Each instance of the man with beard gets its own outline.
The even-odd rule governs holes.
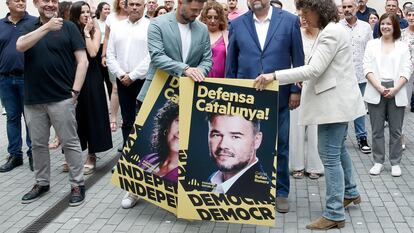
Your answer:
[[[85,191],[83,171],[83,158],[80,143],[77,132],[77,124],[75,116],[75,107],[77,99],[85,79],[88,63],[85,47],[85,42],[75,24],[56,17],[58,9],[58,0],[34,0],[34,4],[38,10],[40,17],[36,20],[25,24],[22,29],[22,36],[17,39],[16,46],[17,50],[24,53],[25,64],[24,69],[25,89],[24,110],[32,144],[33,157],[36,183],[31,190],[22,197],[22,204],[31,203],[39,198],[50,189],[50,155],[48,145],[51,124],[60,137],[66,160],[70,168],[69,175],[71,186],[71,197],[69,201],[69,206],[77,206],[83,203],[85,196]]]
[[[353,60],[355,71],[355,75],[358,81],[359,87],[362,95],[364,95],[367,80],[365,77],[363,69],[363,59],[366,46],[368,41],[372,39],[372,33],[370,25],[368,23],[358,19],[356,15],[358,0],[342,0],[342,6],[344,13],[344,19],[340,20],[340,24],[350,33],[351,37],[351,44],[353,52]],[[365,128],[365,115],[354,120],[355,133],[360,151],[365,154],[371,153],[371,148],[368,144],[367,139],[367,132]]]
[[[210,41],[207,26],[196,19],[199,15],[204,5],[205,0],[179,0],[178,5],[176,10],[168,13],[162,17],[157,17],[151,21],[148,31],[148,49],[151,57],[151,61],[148,73],[144,84],[138,96],[138,101],[143,102],[143,101],[157,69],[163,70],[171,75],[178,76],[186,76],[191,78],[195,81],[202,82],[210,70],[212,65]]]
[[[229,42],[227,51],[226,68],[226,78],[252,79],[256,76],[261,74],[278,70],[301,66],[304,64],[304,57],[302,41],[298,17],[292,14],[278,8],[271,7],[269,0],[249,0],[250,10],[246,13],[231,22],[229,30]],[[276,210],[281,213],[286,213],[289,209],[288,197],[290,188],[289,173],[289,126],[290,116],[289,109],[293,109],[299,107],[300,97],[300,87],[291,84],[280,86],[279,91],[278,128],[279,132],[278,141],[276,196]]]
[[[173,76],[185,76],[190,77],[195,81],[202,82],[210,70],[212,65],[210,41],[208,31],[206,25],[195,19],[199,16],[206,0],[179,0],[178,5],[176,10],[168,13],[161,17],[157,17],[152,20],[148,29],[148,49],[151,59],[150,66],[143,86],[138,96],[138,107],[143,101],[156,72],[159,69],[164,71]],[[138,198],[134,195],[123,197],[125,201],[134,204]]]
[[[372,13],[377,13],[375,9],[371,8],[366,5],[368,1],[369,0],[358,0],[358,10],[356,14],[356,15],[358,19],[363,21],[368,22],[369,18],[369,15]]]
[[[257,149],[261,146],[263,134],[260,130],[260,122],[257,120],[250,121],[241,116],[233,115],[221,115],[212,113],[207,117],[209,128],[208,137],[210,156],[219,169],[211,175],[209,179],[211,183],[216,185],[212,192],[223,193],[243,197],[252,198],[256,200],[269,200],[270,194],[270,182],[266,173],[263,171],[262,166],[256,154]]]

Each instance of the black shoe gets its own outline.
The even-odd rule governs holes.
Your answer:
[[[33,163],[33,159],[32,156],[28,156],[30,170],[33,171],[34,171]]]
[[[32,189],[32,190],[25,194],[22,198],[22,204],[28,204],[37,200],[45,193],[49,191],[50,187],[49,185],[45,186],[40,186],[42,185],[35,184]]]
[[[81,185],[83,186],[72,186],[71,191],[71,196],[69,202],[69,206],[77,206],[81,205],[84,201],[85,197],[85,186]]]
[[[118,152],[122,152],[123,151],[123,147],[122,146],[117,149]]]
[[[358,141],[358,145],[361,152],[365,154],[370,154],[371,152],[371,148],[368,144],[367,139],[365,137],[361,137]]]
[[[15,167],[20,166],[23,164],[23,158],[19,157],[13,156],[10,155],[8,158],[6,163],[1,166],[0,167],[0,172],[7,172],[13,170]]]

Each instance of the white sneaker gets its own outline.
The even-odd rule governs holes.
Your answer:
[[[371,168],[369,172],[370,172],[371,175],[379,175],[383,169],[383,165],[379,163],[375,163],[373,167]]]
[[[395,177],[397,177],[401,176],[401,169],[399,165],[394,165],[396,166],[392,166],[391,171],[391,175]]]
[[[121,207],[125,209],[127,209],[131,208],[135,206],[139,198],[139,197],[129,192],[127,192],[123,198],[121,203]]]

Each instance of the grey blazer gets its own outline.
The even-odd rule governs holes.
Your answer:
[[[335,23],[329,23],[320,33],[316,40],[307,65],[287,70],[276,71],[276,78],[283,84],[304,81],[301,98],[300,120],[299,124],[304,125],[326,124],[331,123],[348,122],[366,114],[365,108],[355,75],[354,67],[352,61],[352,49],[350,45],[350,35],[343,26]]]
[[[182,54],[182,45],[178,23],[176,19],[176,11],[171,12],[156,18],[150,23],[148,31],[148,49],[151,57],[151,61],[145,82],[137,98],[142,103],[157,69],[165,71],[171,75],[178,76],[182,76],[184,68],[188,66],[193,67],[197,67],[201,69],[204,75],[207,75],[211,68],[212,64],[212,56],[209,35],[206,25],[197,20],[190,24],[191,32],[191,47],[186,61],[183,61]]]

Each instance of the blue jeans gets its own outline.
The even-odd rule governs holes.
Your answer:
[[[11,77],[0,76],[0,96],[2,103],[6,110],[7,114],[7,135],[9,144],[8,145],[8,152],[11,156],[22,157],[23,154],[22,149],[22,133],[21,118],[23,114],[24,110],[23,106],[24,102],[24,77],[11,76]],[[29,148],[26,155],[30,156],[32,155],[31,148],[32,148],[27,127],[26,128],[26,143]]]
[[[347,134],[348,123],[335,123],[318,125],[318,150],[325,170],[326,192],[326,207],[323,213],[323,217],[335,221],[340,221],[345,220],[345,211],[343,205],[343,201],[344,197],[349,199],[359,196],[356,183],[353,176],[352,166],[352,162],[345,146],[345,141]]]
[[[278,134],[277,159],[277,171],[276,192],[276,196],[281,197],[288,197],[290,188],[289,171],[289,136],[290,114],[288,107],[279,110],[278,129],[279,130]]]
[[[365,140],[367,136],[367,132],[365,128],[365,115],[362,116],[354,120],[354,125],[356,137],[358,141],[362,138],[365,138]],[[365,91],[366,83],[359,83],[359,87],[362,95],[363,95]]]

